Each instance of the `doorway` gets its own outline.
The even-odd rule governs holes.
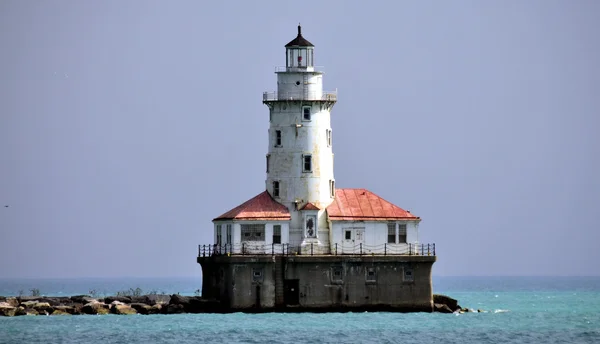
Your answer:
[[[299,279],[285,279],[284,282],[284,303],[287,305],[299,305]]]

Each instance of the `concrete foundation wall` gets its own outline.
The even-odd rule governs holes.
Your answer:
[[[436,258],[432,256],[245,256],[218,257],[197,258],[203,269],[203,297],[218,299],[224,307],[231,310],[258,309],[268,310],[273,309],[293,308],[324,311],[342,309],[394,309],[400,311],[433,311],[431,271]]]

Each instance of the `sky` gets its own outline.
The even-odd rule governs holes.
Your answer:
[[[336,187],[365,188],[421,217],[420,242],[436,244],[438,258],[432,273],[437,276],[544,275],[600,275],[600,134],[600,2],[591,0],[469,1],[138,1],[2,1],[0,10],[0,277],[158,277],[202,275],[196,260],[197,245],[212,243],[212,219],[264,190],[264,157],[267,151],[268,108],[262,104],[262,92],[276,90],[275,66],[285,65],[285,44],[294,38],[300,21],[304,37],[315,45],[315,64],[324,67],[324,90],[338,90],[338,101],[332,112]]]

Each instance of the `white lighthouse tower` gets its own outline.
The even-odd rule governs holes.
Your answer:
[[[278,202],[286,206],[290,211],[289,238],[290,243],[300,244],[304,249],[310,245],[312,250],[318,250],[322,253],[329,253],[329,230],[325,209],[335,198],[335,182],[333,168],[332,133],[330,119],[330,112],[337,99],[337,92],[323,92],[323,73],[314,67],[314,45],[304,38],[299,24],[297,37],[286,45],[286,66],[276,68],[277,80],[277,91],[263,93],[263,103],[269,107],[270,119],[268,152],[266,158],[266,190]]]

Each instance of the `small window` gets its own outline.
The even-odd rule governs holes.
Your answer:
[[[398,243],[406,243],[407,241],[407,225],[405,224],[399,224],[398,237]]]
[[[329,129],[326,130],[326,135],[327,145],[329,148],[332,144],[332,131]]]
[[[311,172],[312,170],[312,156],[310,155],[303,155],[303,172]]]
[[[345,233],[345,240],[351,240],[352,236],[352,234],[351,230],[346,230]]]
[[[266,172],[269,173],[270,158],[270,154],[267,154],[266,157]]]
[[[311,119],[311,108],[310,106],[307,106],[303,107],[303,120],[306,121],[310,121]]]
[[[341,266],[333,266],[331,269],[331,279],[334,281],[341,281],[343,278],[343,267]]]
[[[406,282],[412,282],[414,281],[413,270],[410,268],[404,268],[404,273],[403,280]]]
[[[366,281],[373,282],[377,281],[376,280],[376,269],[373,267],[369,267],[371,268],[367,268],[366,275]]]
[[[252,271],[252,275],[253,281],[261,281],[263,277],[263,272],[262,268],[253,268]]]
[[[329,182],[330,190],[330,195],[332,198],[335,197],[335,182],[334,180],[330,180]]]
[[[281,225],[274,225],[273,228],[273,244],[281,244]]]
[[[279,197],[280,193],[280,182],[278,181],[273,181],[273,197]]]
[[[387,243],[394,244],[396,243],[396,223],[392,222],[391,222],[387,224],[388,228],[388,238]]]
[[[276,130],[275,133],[275,146],[277,147],[281,147],[282,145],[282,135],[281,130]]]

